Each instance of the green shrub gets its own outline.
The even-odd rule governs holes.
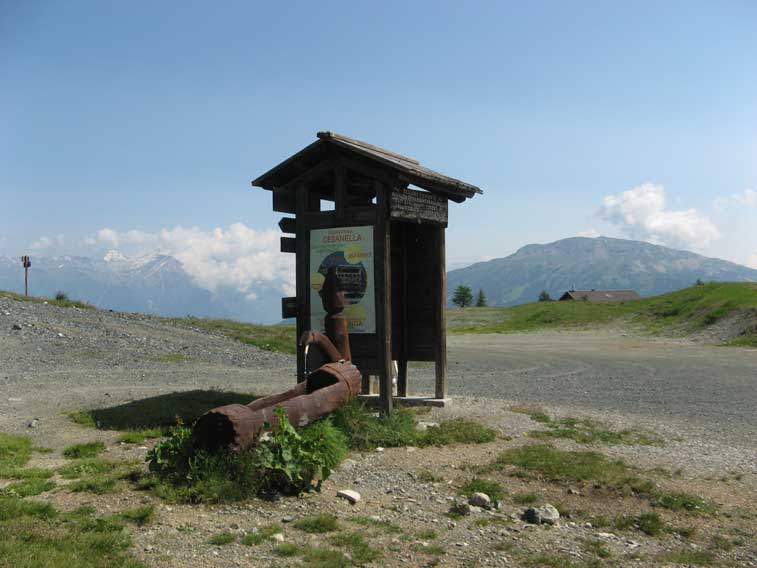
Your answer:
[[[307,517],[300,519],[294,523],[294,527],[308,533],[324,533],[333,532],[339,530],[340,526],[336,517],[332,515],[323,514]]]
[[[290,495],[317,489],[347,453],[347,444],[344,436],[328,419],[317,422],[299,432],[290,424],[283,409],[279,408],[275,411],[280,420],[267,437],[255,447],[238,453],[219,453],[212,456],[193,447],[191,429],[181,426],[172,428],[170,438],[158,443],[147,455],[150,471],[160,480],[156,488],[161,496],[171,500],[190,502],[218,502],[242,500],[261,494],[280,493]]]
[[[456,443],[486,443],[494,441],[496,437],[496,433],[492,430],[475,421],[463,419],[456,419],[442,422],[437,426],[432,426],[420,433],[417,445],[422,446],[427,446],[431,445],[438,446],[448,445]]]
[[[399,447],[411,445],[416,445],[420,432],[417,431],[414,414],[408,409],[398,408],[390,415],[383,415],[375,416],[366,409],[364,405],[356,400],[352,400],[338,408],[333,414],[334,425],[346,434],[351,449],[362,451],[372,450],[378,447]]]

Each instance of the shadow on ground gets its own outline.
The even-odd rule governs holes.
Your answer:
[[[226,392],[207,390],[191,390],[193,391],[178,392],[137,400],[113,407],[89,410],[83,413],[84,419],[74,419],[79,422],[94,422],[94,426],[103,430],[137,430],[151,428],[167,428],[180,421],[189,425],[208,410],[216,407],[234,403],[247,404],[257,397],[248,393]]]

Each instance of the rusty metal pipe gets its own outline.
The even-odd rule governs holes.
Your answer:
[[[263,430],[276,424],[279,420],[273,410],[279,406],[284,409],[290,422],[296,426],[304,426],[332,412],[359,393],[361,386],[361,373],[355,366],[348,362],[328,363],[309,375],[305,384],[306,393],[254,410],[248,406],[237,404],[227,405],[210,410],[195,423],[193,434],[195,445],[210,452],[215,452],[222,449],[244,449],[254,444]]]

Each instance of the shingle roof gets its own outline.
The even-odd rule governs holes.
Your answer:
[[[396,172],[398,180],[415,185],[434,193],[441,193],[463,200],[483,193],[480,188],[457,179],[445,175],[420,165],[418,160],[375,146],[371,144],[329,131],[317,132],[318,140],[279,164],[253,181],[251,185],[270,190],[282,186],[319,162],[325,159],[327,155],[326,146],[336,147],[368,159],[376,164]]]
[[[597,302],[606,302],[621,301],[639,299],[640,295],[635,290],[572,290],[565,292],[560,300],[574,299],[572,300],[583,300],[585,297],[588,301]]]

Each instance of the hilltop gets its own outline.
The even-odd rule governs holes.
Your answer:
[[[691,252],[672,249],[644,242],[603,237],[594,238],[574,237],[547,244],[526,245],[510,256],[491,260],[449,272],[447,278],[447,293],[449,302],[456,287],[461,284],[469,285],[476,291],[482,288],[492,306],[507,306],[536,301],[540,292],[545,289],[553,298],[570,289],[634,289],[645,297],[657,295],[688,287],[699,279],[704,281],[757,282],[757,270],[726,261],[702,256]]]

